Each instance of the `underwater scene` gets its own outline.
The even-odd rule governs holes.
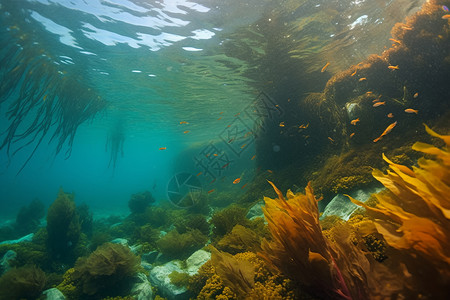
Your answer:
[[[0,0],[0,300],[29,299],[70,300],[81,299],[136,300],[165,299],[341,299],[450,299],[450,0]]]

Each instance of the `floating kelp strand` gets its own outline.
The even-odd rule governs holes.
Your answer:
[[[31,50],[32,58],[22,54],[26,53],[28,49],[24,50],[15,49],[21,53],[8,56],[19,60],[19,64],[10,63],[5,66],[1,66],[3,79],[0,86],[1,96],[0,103],[8,102],[9,106],[5,114],[10,123],[7,129],[1,134],[5,135],[1,144],[0,149],[6,148],[7,155],[11,157],[11,150],[12,144],[24,141],[12,153],[12,157],[19,151],[35,142],[37,143],[27,160],[19,172],[24,168],[36,151],[38,147],[54,125],[55,129],[48,142],[57,141],[55,156],[59,153],[66,142],[69,148],[66,154],[66,158],[70,156],[71,148],[77,128],[85,121],[91,119],[99,111],[105,108],[106,102],[95,93],[78,80],[67,75],[65,71],[59,70],[56,65],[52,63],[48,56],[42,55],[40,51]],[[24,125],[26,120],[31,118],[31,125]],[[21,126],[25,126],[21,132]]]

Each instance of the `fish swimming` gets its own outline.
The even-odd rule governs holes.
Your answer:
[[[418,114],[418,110],[413,109],[409,108],[404,110],[406,113],[413,113]]]
[[[381,102],[377,102],[373,104],[373,107],[376,107],[387,104],[385,102],[385,101]]]
[[[377,138],[373,140],[374,143],[378,141],[384,136],[391,132],[394,127],[396,126],[397,122],[396,120],[395,122],[389,125],[381,135]]]
[[[360,122],[359,118],[355,119],[350,122],[352,125],[356,125],[359,121]]]
[[[325,66],[321,69],[322,74],[330,64],[328,61]]]
[[[236,178],[233,182],[233,184],[238,184],[240,182],[241,178]]]

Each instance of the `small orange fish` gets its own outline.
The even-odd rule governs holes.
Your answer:
[[[418,110],[413,109],[409,108],[404,110],[406,113],[413,113],[418,114]]]
[[[240,188],[243,189],[247,186],[247,183],[245,184]]]
[[[389,40],[395,43],[401,44],[402,43],[398,40],[391,38]]]
[[[379,102],[381,101],[378,99],[374,99],[372,102],[374,103]]]
[[[298,127],[300,129],[307,129],[309,127],[309,123],[308,123],[305,125],[303,124]]]
[[[419,95],[419,93],[415,93],[413,96],[413,98],[417,98]]]
[[[332,143],[336,142],[330,137],[328,137],[329,141]]]
[[[189,123],[185,121],[181,121],[181,122],[178,123],[180,124],[189,124]]]
[[[233,116],[236,117],[241,114],[239,113],[238,113]]]
[[[356,75],[357,71],[356,69],[351,75],[352,78],[354,75]]]
[[[48,94],[46,94],[45,96],[44,94],[43,100],[44,102],[47,98]]]
[[[240,182],[241,178],[236,178],[233,182],[233,184],[238,184]]]
[[[221,120],[223,118],[221,117],[216,120]]]
[[[447,15],[443,15],[442,18],[443,19],[450,19],[450,14],[445,14]]]
[[[254,160],[256,157],[256,155],[253,155],[251,159],[252,160]]]
[[[328,61],[326,64],[321,70],[322,73],[325,71],[330,64]]]
[[[404,25],[403,27],[402,25],[402,29],[405,30],[412,30],[412,28]]]
[[[199,172],[196,176],[197,177],[201,175],[202,173],[203,172]]]
[[[369,95],[373,93],[372,91],[367,91],[366,94]]]
[[[353,125],[355,125],[360,121],[358,117],[357,119],[352,120],[351,123]]]
[[[272,174],[273,172],[273,171],[268,169],[267,172]]]
[[[164,147],[160,147],[162,148],[159,148],[159,150],[166,150],[168,148]]]
[[[240,148],[242,149],[246,147],[247,145],[248,144],[243,144]]]
[[[226,168],[230,163],[228,163],[224,165],[223,164],[222,168]]]
[[[190,132],[191,131],[187,130],[182,133],[186,134]]]
[[[351,133],[350,136],[351,139],[355,134],[356,133]]]
[[[228,128],[232,126],[230,125],[225,126]]]
[[[215,182],[216,180],[216,178],[215,178],[209,183],[211,184]]]
[[[217,157],[218,155],[219,154],[214,153],[216,154],[214,154],[212,155]]]
[[[387,67],[390,69],[393,70],[399,70],[399,66],[398,65],[394,66],[391,65]]]
[[[218,114],[223,114],[225,112],[221,112]]]
[[[215,189],[212,189],[207,192],[209,194],[215,191]]]
[[[364,77],[363,77],[359,79],[360,82],[368,79]]]
[[[397,122],[396,120],[395,122],[389,125],[381,135],[377,138],[373,140],[374,143],[378,141],[384,136],[391,132],[392,129],[396,126]]]
[[[385,102],[385,101],[381,102],[377,102],[373,104],[373,107],[376,107],[387,104]]]
[[[282,122],[278,125],[281,127],[285,127],[285,126],[284,122]]]
[[[393,118],[395,116],[391,113],[390,113],[386,116],[389,118]]]

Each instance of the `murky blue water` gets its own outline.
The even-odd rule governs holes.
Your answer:
[[[292,48],[292,59],[301,58],[307,71],[320,69],[327,61],[331,61],[330,72],[334,73],[360,61],[371,53],[380,53],[389,42],[389,31],[393,24],[417,10],[424,1],[313,1],[265,1],[165,0],[158,1],[118,0],[106,1],[58,0],[2,0],[0,11],[2,41],[29,35],[56,66],[71,76],[77,75],[85,86],[92,88],[109,104],[91,120],[82,123],[77,130],[70,158],[64,158],[65,147],[55,158],[55,142],[47,143],[47,137],[22,171],[17,174],[32,152],[35,142],[9,157],[4,148],[0,153],[0,213],[3,217],[14,216],[18,208],[37,197],[47,205],[53,201],[60,187],[76,194],[77,203],[86,202],[94,212],[107,214],[113,212],[128,214],[127,202],[131,194],[148,189],[159,200],[168,200],[168,183],[177,174],[185,172],[199,179],[204,190],[227,189],[238,194],[243,192],[242,185],[252,179],[255,163],[254,137],[248,136],[235,144],[232,130],[250,132],[258,118],[248,108],[262,91],[270,97],[278,92],[265,68],[277,54],[277,48],[267,47],[267,37],[280,39],[279,49]],[[9,102],[8,98],[0,107],[2,133],[11,123],[6,118]],[[290,69],[281,69],[270,76],[276,79],[295,75]],[[294,84],[283,88],[288,93],[307,93],[315,90],[301,90]],[[284,26],[282,31],[275,31],[269,26],[273,21]],[[241,177],[241,185],[231,184],[236,177]],[[209,160],[203,161],[205,153],[212,155]],[[279,146],[274,144],[271,151],[280,151]],[[214,166],[204,167],[216,158]],[[24,127],[33,120],[24,120]],[[115,148],[108,141],[116,141]]]

